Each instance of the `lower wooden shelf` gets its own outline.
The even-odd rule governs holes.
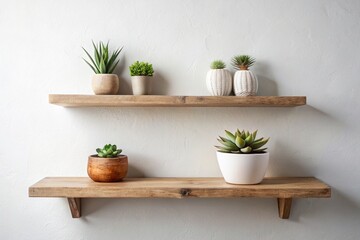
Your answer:
[[[331,195],[331,189],[328,185],[313,177],[287,177],[265,178],[261,184],[253,185],[233,185],[225,183],[223,178],[126,178],[124,181],[115,183],[97,183],[86,177],[47,177],[32,185],[29,189],[29,197],[60,197],[67,198],[73,218],[81,218],[81,199],[90,198],[227,198],[246,197],[269,198],[277,198],[279,217],[285,219],[289,218],[292,200],[294,198],[329,198]]]

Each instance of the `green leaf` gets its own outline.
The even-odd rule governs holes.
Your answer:
[[[103,59],[101,57],[100,62],[100,63],[99,67],[100,73],[108,73],[106,71],[106,67]]]
[[[100,65],[100,55],[97,47],[93,41],[92,42],[94,49],[94,54],[97,67],[98,66]]]
[[[225,129],[226,136],[233,142],[235,142],[235,136],[230,132],[226,130]]]
[[[112,145],[112,150],[115,151],[117,150],[117,146],[116,145]]]
[[[258,130],[257,130],[252,133],[254,141],[256,138],[256,137]]]
[[[247,144],[251,144],[252,143],[254,139],[252,134],[250,134],[246,137],[245,141]]]
[[[96,74],[99,73],[98,70],[93,67],[87,60],[83,59],[91,68]]]
[[[97,153],[101,153],[101,149],[99,148],[97,148],[96,151]]]
[[[240,149],[242,153],[249,153],[253,150],[252,149],[250,146],[246,146],[248,147],[242,148]]]
[[[216,139],[223,145],[227,148],[236,151],[234,150],[238,150],[238,147],[233,142],[229,141],[224,141],[220,139]]]
[[[118,64],[120,60],[116,60],[118,61],[109,69],[108,73],[112,73]]]
[[[235,140],[236,146],[239,148],[243,148],[245,145],[246,144],[244,140],[238,135],[237,136]]]
[[[270,138],[256,142],[252,143],[251,146],[253,149],[258,149],[263,146],[268,142]]]
[[[252,152],[257,153],[265,153],[267,149],[268,148],[263,148],[259,149],[255,149],[254,151],[254,148]]]
[[[90,63],[84,59],[84,61],[88,63],[91,68],[92,68],[95,73],[97,73],[99,70],[93,59],[90,55],[85,48],[82,47],[82,48],[85,52],[93,64],[94,65],[90,65]],[[96,69],[97,71],[94,70]]]

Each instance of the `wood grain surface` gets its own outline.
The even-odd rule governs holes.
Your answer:
[[[191,197],[198,198],[221,198],[244,197],[275,198],[326,198],[331,196],[331,190],[329,186],[317,179],[312,177],[293,177],[265,178],[261,184],[253,185],[233,185],[225,183],[223,178],[125,178],[123,182],[111,183],[97,183],[86,177],[48,177],[41,180],[29,188],[29,197],[55,197],[78,198],[187,198]]]
[[[129,95],[89,95],[55,94],[49,94],[49,103],[67,107],[291,107],[305,105],[306,103],[306,96],[250,96],[246,97],[232,96],[177,96],[155,95],[143,95],[139,96]]]

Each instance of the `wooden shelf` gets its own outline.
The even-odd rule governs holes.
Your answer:
[[[319,180],[312,177],[293,177],[271,178],[265,178],[261,184],[255,185],[233,185],[225,183],[223,178],[127,178],[123,182],[111,183],[97,183],[86,177],[48,177],[41,180],[29,188],[29,197],[59,197],[68,198],[68,200],[72,215],[75,219],[81,217],[81,199],[88,198],[223,198],[246,197],[269,198],[276,198],[278,202],[278,209],[280,218],[287,219],[290,213],[292,198],[329,198],[331,195],[331,188]]]
[[[81,95],[59,94],[49,94],[49,103],[67,107],[292,107],[304,105],[306,104],[306,96],[254,96],[248,97],[226,96],[176,96],[154,95],[144,95],[140,96],[128,95]]]

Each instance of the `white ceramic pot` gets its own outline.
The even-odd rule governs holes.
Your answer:
[[[232,88],[232,77],[230,73],[227,69],[212,69],[208,71],[206,78],[206,82],[207,88],[211,95],[214,96],[226,96],[230,95]]]
[[[117,75],[115,74],[94,74],[92,80],[92,88],[95,94],[98,95],[114,95],[118,93],[119,89],[119,79]]]
[[[260,183],[263,179],[265,175],[268,166],[269,158],[269,153],[249,154],[241,154],[227,153],[217,152],[217,158],[221,172],[226,182],[232,184],[255,184]]]
[[[152,77],[150,76],[133,76],[131,77],[132,85],[133,95],[146,95],[150,94],[151,88],[151,81]]]
[[[258,90],[258,81],[255,75],[249,70],[239,70],[235,72],[234,79],[234,91],[236,96],[255,96]]]

